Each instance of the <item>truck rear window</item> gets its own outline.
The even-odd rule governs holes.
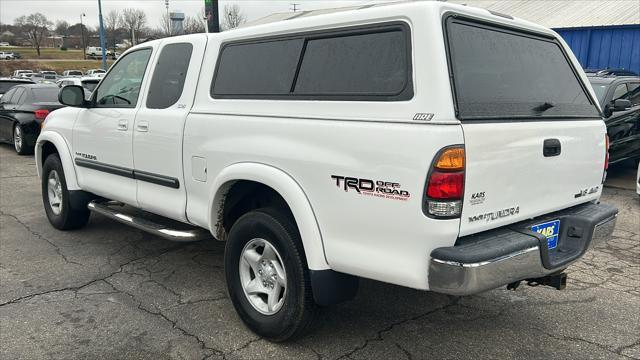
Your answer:
[[[452,75],[458,115],[461,120],[488,119],[533,118],[600,117],[599,112],[587,95],[559,44],[553,39],[491,26],[457,18],[450,17],[446,23],[450,68]]]

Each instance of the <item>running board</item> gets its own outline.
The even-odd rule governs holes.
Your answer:
[[[182,223],[139,210],[134,209],[141,214],[129,214],[125,213],[126,209],[122,203],[111,201],[94,201],[90,202],[87,206],[90,211],[95,212],[120,222],[141,230],[158,236],[170,241],[181,242],[193,242],[212,238],[211,234],[208,230]],[[170,227],[160,222],[176,225]]]

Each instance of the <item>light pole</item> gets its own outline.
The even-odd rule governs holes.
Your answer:
[[[85,38],[84,34],[83,17],[87,16],[86,15],[85,13],[81,13],[80,17],[81,31],[81,41],[83,52],[83,59],[86,60],[86,53]]]
[[[169,11],[169,0],[164,0],[166,9],[167,29],[167,35],[170,36],[171,36],[172,29],[171,28],[171,21]]]
[[[100,44],[102,52],[102,67],[106,72],[107,68],[106,59],[105,37],[103,19],[102,13],[101,0],[98,0],[99,14],[100,39]]]

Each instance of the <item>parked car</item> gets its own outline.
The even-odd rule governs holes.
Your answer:
[[[564,271],[592,246],[611,236],[618,209],[600,202],[606,165],[606,130],[594,95],[577,60],[556,32],[529,22],[475,8],[442,2],[428,1],[382,5],[211,34],[195,34],[150,41],[128,50],[111,68],[87,102],[79,85],[62,87],[59,99],[68,106],[49,115],[35,149],[46,217],[55,229],[67,230],[86,226],[91,211],[170,240],[185,242],[212,237],[225,242],[224,267],[229,297],[243,323],[263,338],[281,342],[307,332],[319,308],[352,298],[357,292],[359,277],[457,296],[474,294],[505,285],[513,289],[523,282],[562,289],[567,285]],[[142,214],[122,205],[146,210]]]
[[[586,69],[585,72],[588,76],[639,76],[638,74],[632,71],[624,69]]]
[[[0,60],[11,60],[15,58],[13,53],[11,52],[0,52]]]
[[[38,74],[43,77],[47,76],[55,76],[57,77],[58,75],[56,71],[48,70],[42,70],[44,71],[39,71]]]
[[[22,59],[22,57],[20,53],[14,51],[13,54],[14,59]]]
[[[83,77],[79,78],[75,77],[73,78],[64,78],[57,81],[56,83],[60,88],[71,85],[75,85],[83,87],[87,91],[87,95],[90,95],[91,93],[96,87],[100,81],[100,78],[94,77]]]
[[[589,80],[604,113],[609,139],[609,163],[614,164],[626,160],[640,160],[640,77],[634,76],[590,76]]]
[[[32,80],[26,79],[4,78],[0,78],[0,98],[2,98],[3,94],[5,94],[8,90],[17,85],[26,84],[32,84],[33,82]]]
[[[111,56],[112,61],[113,60],[117,60],[120,56],[121,54],[118,52],[113,52]]]
[[[0,47],[8,47],[11,45],[7,42],[0,42]]]
[[[86,74],[87,76],[99,74],[103,74],[107,72],[106,71],[102,69],[91,69],[86,72]]]
[[[102,48],[100,47],[87,47],[86,52],[87,57],[94,59],[101,58],[102,56]],[[104,54],[108,57],[110,57],[112,53],[111,52],[110,50],[106,50]]]
[[[9,90],[0,100],[0,142],[12,143],[17,153],[21,155],[33,153],[33,149],[37,138],[40,132],[41,124],[49,113],[54,110],[61,108],[63,105],[58,102],[58,86],[52,85],[25,84],[27,85],[18,85]]]
[[[31,70],[16,70],[12,73],[11,77],[18,78],[22,76],[24,74],[29,74],[34,72]]]
[[[82,71],[78,70],[64,70],[62,74],[63,77],[79,77],[83,76],[83,75]]]

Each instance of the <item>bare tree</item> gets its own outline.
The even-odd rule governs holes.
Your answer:
[[[164,36],[172,36],[172,27],[171,20],[169,16],[170,15],[165,12],[163,12],[163,13],[160,20],[160,33]]]
[[[111,10],[104,19],[104,25],[106,36],[107,44],[107,48],[110,46],[115,49],[116,39],[117,34],[119,30],[123,27],[123,18],[119,11],[115,10]]]
[[[236,28],[246,22],[246,18],[241,9],[239,5],[235,4],[230,5],[225,5],[223,13],[221,15],[221,27],[222,31]]]
[[[123,10],[123,18],[122,16],[124,26],[130,34],[131,44],[134,45],[136,44],[136,37],[145,26],[147,21],[146,15],[144,11],[137,9],[127,8]]]
[[[57,35],[68,35],[68,30],[70,26],[70,24],[66,21],[62,20],[58,20],[55,24],[55,28],[54,30]]]
[[[25,15],[18,17],[15,21],[15,25],[20,27],[25,37],[36,50],[39,58],[41,54],[40,49],[41,45],[53,24],[53,23],[46,18],[46,16],[41,13],[37,13],[26,16]]]
[[[203,20],[197,17],[187,16],[184,21],[183,25],[185,34],[201,33],[205,32],[205,26],[206,26]]]

